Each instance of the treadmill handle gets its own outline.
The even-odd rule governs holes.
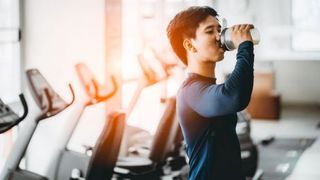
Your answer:
[[[23,107],[24,112],[22,116],[20,117],[14,122],[10,125],[6,127],[0,129],[0,133],[3,133],[15,126],[19,124],[21,121],[25,119],[28,113],[28,107],[27,103],[23,94],[20,94],[19,96],[21,103]]]
[[[75,95],[74,90],[71,84],[69,82],[69,88],[71,92],[72,96],[72,99],[70,103],[68,103],[68,104],[65,108],[69,107],[70,105],[74,103],[75,99]]]
[[[99,92],[99,86],[96,81],[92,80],[93,86],[94,84],[95,92],[96,93],[94,98],[94,102],[97,103],[104,101],[105,101],[110,98],[117,92],[118,88],[118,86],[115,78],[112,74],[111,79],[113,87],[112,91],[109,93],[104,95],[100,95]]]
[[[52,99],[50,95],[49,89],[45,88],[44,91],[45,98],[47,102],[47,107],[46,105],[45,109],[42,114],[38,117],[36,121],[38,121],[48,118],[57,114],[57,113],[52,114],[51,111],[52,113],[52,105],[53,107]],[[72,99],[70,103],[66,104],[67,105],[57,112],[60,112],[67,108],[68,107],[72,104],[73,104],[75,100],[75,96],[73,88],[71,84],[69,84],[69,88],[71,92],[72,96]]]
[[[20,94],[19,96],[21,103],[23,107],[24,112],[22,116],[20,117],[19,118],[18,123],[22,121],[24,119],[25,119],[28,113],[28,107],[27,103],[23,94]]]

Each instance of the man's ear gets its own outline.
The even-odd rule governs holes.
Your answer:
[[[193,52],[193,53],[197,52],[195,47],[193,45],[191,39],[184,39],[183,43],[183,47],[187,50],[185,51]]]

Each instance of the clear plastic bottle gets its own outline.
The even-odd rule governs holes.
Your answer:
[[[230,28],[226,28],[222,30],[220,39],[221,43],[221,45],[224,49],[228,51],[233,51],[231,50],[237,49],[232,41],[231,36],[231,30]],[[250,32],[252,39],[253,44],[255,45],[259,44],[260,40],[260,35],[258,29],[254,28],[249,30],[251,31]]]

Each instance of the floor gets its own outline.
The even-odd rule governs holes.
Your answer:
[[[261,119],[257,120],[253,119],[251,123],[251,133],[252,137],[256,142],[264,138],[272,136],[276,137],[291,138],[313,138],[320,137],[320,128],[317,128],[317,126],[320,122],[320,106],[294,106],[284,106],[281,115],[281,119],[277,121],[263,120]]]
[[[272,136],[276,138],[318,138],[316,144],[320,144],[320,138],[320,128],[317,128],[317,126],[320,122],[320,106],[284,106],[281,115],[281,119],[277,121],[264,120],[260,119],[253,119],[251,123],[251,136],[255,142],[260,142],[262,139],[267,138]],[[306,150],[306,155],[300,157],[304,159],[297,163],[294,173],[296,173],[295,177],[302,174],[302,177],[307,177],[307,175],[310,175],[309,180],[319,178],[318,174],[311,174],[315,171],[307,165],[307,170],[305,164],[313,164],[313,168],[320,169],[320,165],[313,159],[320,158],[320,151],[314,150],[316,148],[320,149],[320,145],[319,145],[310,150]],[[4,159],[0,158],[0,168],[3,164],[2,160]],[[296,180],[291,176],[290,180]],[[0,146],[4,146],[3,142]]]
[[[282,110],[281,119],[277,121],[264,120],[260,119],[253,119],[251,123],[251,135],[254,141],[257,143],[261,142],[262,139],[273,137],[276,139],[287,138],[316,138],[315,142],[307,149],[304,151],[298,160],[291,174],[286,178],[282,178],[288,180],[298,180],[302,179],[315,180],[320,180],[320,173],[318,173],[318,169],[320,169],[320,164],[317,163],[320,161],[320,127],[316,127],[320,124],[320,106],[284,106]]]

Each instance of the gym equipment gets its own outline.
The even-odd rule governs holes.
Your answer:
[[[137,88],[136,88],[127,108],[126,109],[126,116],[129,118],[144,88],[146,88],[166,79],[168,74],[164,74],[166,75],[164,77],[158,74],[154,68],[155,67],[150,65],[151,63],[146,59],[142,53],[138,55],[138,62],[141,68],[143,75],[138,79],[137,84]],[[125,154],[126,155],[127,155],[127,151],[131,148],[131,146],[135,140],[134,136],[135,137],[140,136],[138,135],[144,134],[145,139],[146,138],[150,139],[153,137],[148,132],[141,128],[128,125],[126,125],[126,127],[122,145],[121,146],[121,155]]]
[[[120,158],[115,169],[115,173],[121,177],[132,179],[142,179],[140,178],[156,179],[169,173],[171,169],[174,170],[180,170],[186,163],[184,158],[182,155],[178,155],[180,150],[182,136],[179,124],[176,119],[171,119],[170,116],[174,116],[175,106],[175,100],[172,98],[167,101],[168,105],[160,123],[151,148],[150,151],[149,159],[136,157]],[[247,177],[253,177],[257,169],[258,159],[258,151],[250,136],[250,116],[244,111],[237,113],[238,119],[237,130],[237,134],[240,142],[242,163],[243,167],[243,174]],[[175,151],[170,150],[170,145],[176,146],[175,147]]]
[[[18,180],[22,179],[24,180],[61,179],[54,176],[59,175],[59,169],[62,165],[60,160],[64,153],[67,149],[65,148],[68,141],[71,136],[77,122],[85,107],[105,100],[111,97],[116,91],[116,85],[111,93],[102,96],[99,91],[94,91],[96,92],[94,101],[91,97],[89,102],[80,107],[77,115],[74,119],[68,120],[69,124],[65,127],[65,132],[58,144],[57,151],[54,155],[52,165],[50,171],[53,175],[43,176],[37,174],[29,171],[20,169],[19,164],[24,154],[40,120],[42,120],[60,113],[74,102],[74,94],[71,85],[69,86],[73,96],[71,103],[67,103],[57,95],[37,69],[27,70],[27,75],[31,89],[32,94],[37,104],[43,112],[33,121],[29,122],[29,126],[23,129],[25,133],[21,133],[14,148],[14,150],[10,155],[3,172],[1,175],[1,179],[7,180],[8,179]],[[103,132],[100,136],[100,141],[107,141],[108,146],[117,146],[121,141],[121,130],[116,129],[121,126],[123,120],[124,122],[124,115],[120,112],[114,112],[114,116],[112,116],[110,122],[111,126],[105,127]],[[108,166],[104,167],[99,162],[95,155],[90,163],[90,170],[98,168],[107,168]],[[105,148],[105,144],[99,144],[94,149],[94,154],[101,155],[101,148]],[[95,177],[105,176],[105,174],[97,174],[95,170],[94,172],[89,172],[91,179],[95,179]],[[96,89],[98,85],[92,81],[90,80]],[[113,82],[115,86],[115,82],[113,78]],[[65,179],[71,178],[69,176]],[[115,151],[116,149],[110,149]],[[113,153],[112,153],[114,155],[118,155]]]
[[[92,73],[84,63],[79,63],[75,65],[75,66],[78,76],[82,84],[85,89],[89,99],[88,103],[85,105],[90,105],[95,104],[106,101],[107,100],[113,96],[117,92],[118,88],[117,84],[116,83],[115,77],[113,76],[110,77],[112,82],[113,88],[111,92],[107,93],[106,90],[106,86],[100,85],[94,77]]]
[[[115,88],[114,88],[113,92],[108,95],[102,95],[105,88],[99,84],[85,64],[81,63],[76,65],[76,69],[79,77],[84,87],[89,98],[88,102],[82,106],[77,114],[79,114],[77,119],[79,119],[83,111],[86,106],[95,104],[106,100],[110,97],[117,91],[114,77],[112,77],[112,82]],[[85,154],[90,154],[92,150],[92,147],[85,147],[87,152],[84,154],[79,153],[66,149],[64,149],[62,154],[60,160],[57,170],[56,176],[58,179],[62,179],[69,178],[72,173],[72,169],[77,169],[77,166],[73,167],[73,164],[84,164],[84,166],[78,167],[82,173],[81,177],[84,177],[85,171],[86,173],[86,168],[85,168],[88,163],[89,156]],[[127,113],[131,114],[130,113],[135,104],[136,100],[133,100],[129,106]],[[143,79],[139,82],[145,86],[150,83],[151,84],[149,80]],[[138,94],[134,97],[138,97],[143,88],[139,89],[140,90],[135,92]],[[80,161],[82,163],[75,163],[75,159],[80,159],[76,162]],[[66,138],[66,145],[70,138]],[[73,129],[75,129],[75,124]],[[152,81],[154,80],[149,79]]]
[[[135,156],[123,157],[118,159],[115,170],[115,174],[121,178],[136,179],[157,179],[161,176],[171,173],[171,169],[170,165],[173,164],[172,162],[179,160],[180,162],[182,159],[181,167],[186,164],[185,160],[179,156],[176,160],[175,157],[170,157],[177,148],[177,144],[175,142],[177,139],[178,131],[180,131],[180,127],[176,118],[175,113],[175,98],[169,98],[166,102],[166,108],[159,125],[156,133],[154,136],[153,141],[148,158],[146,158]]]
[[[161,81],[166,80],[169,74],[165,74],[165,76],[163,77],[159,76],[157,73],[151,66],[143,56],[143,54],[139,54],[138,57],[138,61],[140,66],[143,73],[143,77],[142,75],[141,78],[138,79],[138,85],[126,111],[128,117],[130,115],[139,98],[141,93],[143,89],[147,87],[155,84]]]
[[[96,159],[96,157],[100,157],[96,160],[108,158],[110,156],[102,157],[101,148],[106,152],[110,152],[113,156],[110,157],[116,157],[120,147],[120,144],[118,148],[117,142],[121,142],[123,132],[119,129],[117,132],[111,133],[109,132],[120,127],[124,127],[124,121],[124,113],[118,112],[118,115],[112,115],[107,118],[104,128],[96,144],[97,147],[86,147],[86,153],[81,153],[70,150],[65,148],[61,151],[61,155],[57,164],[55,172],[56,172],[54,179],[61,180],[69,180],[69,178],[76,179],[81,179],[87,176],[92,177],[91,173],[92,169],[90,167],[95,166],[96,161],[91,159]],[[79,112],[77,122],[85,108],[89,106],[104,102],[113,96],[117,92],[118,88],[114,77],[112,75],[111,77],[113,88],[110,93],[106,93],[105,88],[97,82],[93,75],[86,65],[82,63],[80,63],[75,66],[78,75],[83,86],[84,87],[89,98],[88,102],[82,105],[81,111]],[[94,151],[93,154],[98,151],[98,155],[94,155],[90,157],[91,151]],[[66,140],[65,147],[69,141],[71,136]],[[89,162],[93,165],[88,168]],[[113,119],[119,119],[112,123]],[[113,114],[117,112],[112,112]],[[75,126],[72,127],[75,129]],[[115,145],[112,141],[114,141]]]
[[[61,162],[60,167],[58,174],[58,179],[62,178],[62,180],[100,180],[109,180],[113,175],[113,170],[115,166],[120,148],[121,141],[123,133],[125,126],[125,113],[118,111],[112,111],[107,119],[108,123],[107,122],[93,150],[93,153],[91,157],[85,154],[70,151],[64,154]]]
[[[175,115],[175,98],[167,98],[161,102],[165,103],[165,110],[162,116],[156,132],[152,138],[153,140],[150,149],[146,147],[141,147],[144,152],[149,151],[148,156],[143,158],[139,153],[139,147],[127,157],[120,157],[116,164],[115,173],[117,177],[133,179],[156,179],[171,173],[171,170],[177,170],[186,164],[185,158],[180,153],[180,148],[182,145],[182,135],[181,130]],[[157,72],[144,57],[141,53],[138,57],[139,63],[144,75],[138,81],[138,87],[135,92],[133,97],[130,102],[127,113],[128,117],[129,116],[143,89],[146,87],[167,79],[170,74],[166,72],[164,77],[157,74]],[[127,128],[127,132],[126,141],[130,141],[130,137],[131,137],[140,132],[135,130],[134,133],[128,125]],[[159,67],[163,69],[163,66]]]
[[[170,63],[164,56],[163,58],[163,54],[160,54],[156,49],[151,47],[151,50],[153,54],[157,61],[158,62],[159,62],[162,68],[165,73],[165,78],[166,78],[163,84],[163,88],[162,95],[160,101],[162,103],[164,103],[167,98],[167,90],[168,84],[167,80],[173,73],[173,69],[178,66],[178,62],[171,59]]]
[[[175,118],[175,99],[173,97],[167,101],[167,105],[156,134],[150,152],[149,158],[143,158],[136,156],[127,157],[121,158],[117,161],[115,171],[116,176],[120,177],[141,178],[149,178],[158,177],[163,174],[162,167],[170,165],[174,165],[173,169],[179,169],[179,166],[186,165],[184,157],[178,156],[180,148],[181,142],[177,141],[181,139],[181,132],[177,121]],[[64,175],[57,178],[62,179],[72,176],[72,179],[82,179],[87,176],[87,171],[85,163],[87,165],[90,153],[79,153],[70,151],[63,156],[59,172],[65,171],[59,174]],[[158,82],[157,76],[151,67],[145,62],[144,62],[142,57],[139,57],[139,62],[145,75],[138,80],[138,86],[127,110],[127,114],[130,114],[143,89],[144,88]],[[88,69],[82,64],[82,72],[87,72],[84,77],[87,77],[87,81],[82,81],[84,86],[88,93],[93,92],[90,87],[90,79],[94,79]],[[129,135],[126,137],[130,137],[134,134],[142,131],[135,127],[134,131],[128,132],[134,128],[126,126],[126,130]],[[172,158],[168,161],[166,161],[170,155],[175,155],[180,158]],[[75,164],[80,164],[76,167],[72,166],[72,162]]]
[[[92,148],[87,146],[86,153],[81,153],[72,151],[67,149],[62,153],[59,165],[57,171],[57,179],[70,179],[68,178],[77,179],[82,179],[89,176],[90,172],[88,170],[88,165],[90,160],[90,156]],[[98,83],[91,72],[85,64],[80,63],[76,65],[76,69],[79,77],[88,95],[92,99],[89,104],[100,102],[107,99],[100,98],[99,92],[101,92],[103,87]],[[132,99],[128,108],[126,112],[126,115],[130,114],[143,88],[156,82],[154,78],[156,76],[145,76],[151,73],[145,73],[144,77],[140,79],[138,87],[136,91],[135,90],[135,95]],[[115,147],[111,147],[109,142],[105,147],[109,146],[109,150],[116,151]],[[101,136],[96,143],[99,144],[104,144],[100,140]],[[103,153],[98,156],[103,160]],[[104,129],[108,128],[107,124]],[[104,150],[107,151],[108,147]],[[113,78],[114,83],[115,85],[115,81]],[[113,155],[117,158],[118,156]]]
[[[236,128],[237,136],[238,136],[241,150],[242,168],[243,174],[247,177],[252,177],[254,176],[257,169],[258,163],[258,151],[257,147],[253,142],[250,135],[251,130],[250,121],[250,116],[245,110],[237,113],[238,120]]]
[[[28,113],[28,106],[25,99],[23,94],[20,94],[19,96],[21,103],[23,107],[24,112],[22,116],[20,117],[7,105],[0,99],[0,134],[5,132],[17,125],[23,120],[24,120]]]
[[[74,101],[74,94],[71,84],[69,87],[73,97],[71,103],[66,103],[59,95],[55,93],[51,87],[37,69],[32,69],[27,71],[28,81],[34,97],[37,104],[40,108],[42,112],[32,121],[26,121],[26,125],[20,132],[12,151],[9,156],[7,160],[3,170],[1,173],[0,179],[6,180],[8,179],[17,180],[22,179],[27,180],[35,179],[33,180],[47,179],[39,175],[26,170],[20,169],[19,165],[25,153],[33,135],[40,121],[46,119],[55,115],[59,113],[71,105]]]
[[[254,143],[251,137],[251,124],[250,126],[251,121],[251,117],[249,113],[245,110],[244,110],[237,113],[237,117],[238,119],[236,128],[236,132],[239,140],[241,150],[242,168],[243,174],[247,177],[253,177],[255,174],[257,170],[258,164],[258,149],[256,145]],[[226,74],[226,78],[228,78],[230,74]]]

